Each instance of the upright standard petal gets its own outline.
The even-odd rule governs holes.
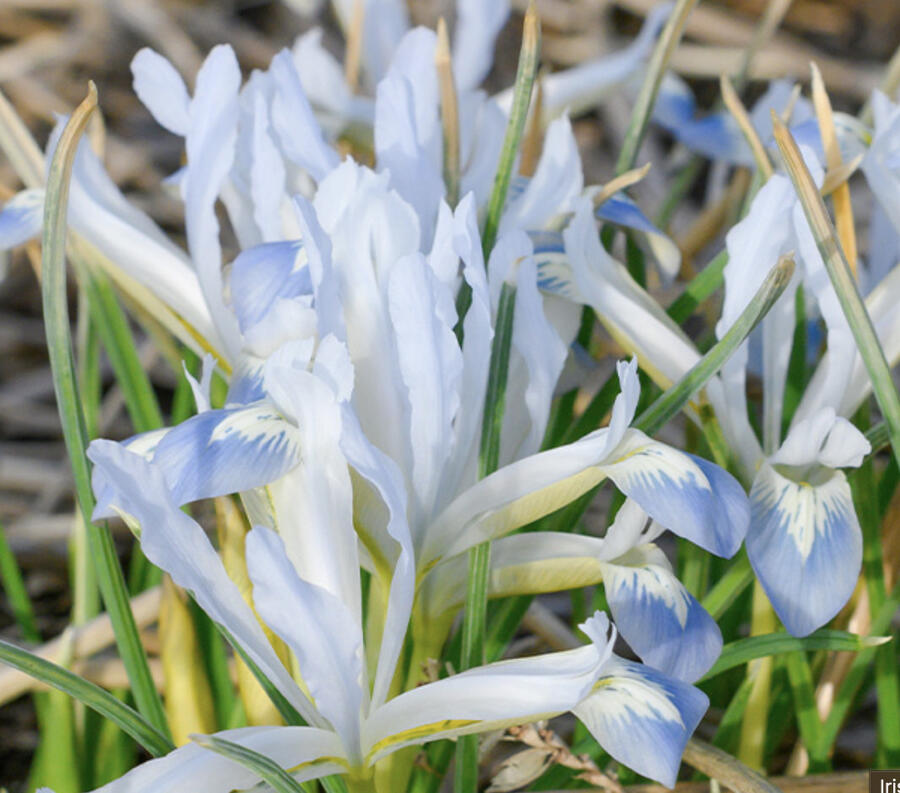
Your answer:
[[[406,636],[415,593],[416,581],[415,562],[412,539],[406,513],[407,499],[402,476],[394,461],[375,447],[363,433],[354,413],[345,404],[341,447],[353,469],[374,488],[388,512],[382,529],[397,546],[398,550],[391,574],[389,595],[371,700],[371,708],[377,708],[385,701]]]
[[[141,528],[141,547],[149,560],[168,573],[177,584],[191,592],[197,602],[214,622],[222,626],[265,675],[308,722],[315,726],[323,726],[325,722],[279,660],[254,614],[225,570],[221,560],[201,527],[173,503],[164,478],[158,467],[111,441],[97,440],[89,446],[88,455],[94,464],[94,486],[97,497],[95,517],[108,517],[118,513]]]
[[[413,254],[399,260],[392,269],[388,285],[388,302],[402,378],[407,390],[410,407],[410,440],[412,449],[413,521],[418,522],[431,515],[437,498],[443,467],[452,450],[453,423],[460,406],[460,385],[463,367],[463,355],[453,331],[457,318],[452,290],[437,278],[421,254]]]
[[[508,19],[510,11],[510,0],[492,0],[488,2],[481,0],[457,0],[456,7],[457,14],[453,45],[453,64],[456,81],[462,91],[476,89],[487,76],[493,64],[496,38]]]
[[[282,478],[271,483],[268,488],[274,509],[277,526],[292,562],[303,579],[322,588],[343,603],[360,625],[362,620],[359,572],[358,541],[353,528],[352,489],[347,460],[339,448],[342,429],[339,396],[325,378],[293,366],[288,345],[268,360],[265,370],[265,388],[273,399],[296,425],[302,451],[301,461]],[[313,368],[321,364],[318,354]],[[319,348],[329,346],[324,339]],[[303,366],[302,357],[296,364]]]
[[[573,710],[604,749],[617,760],[643,775],[658,781],[667,787],[674,787],[684,747],[699,723],[708,706],[708,699],[701,691],[685,683],[672,679],[653,669],[613,656],[609,661],[592,693]]]
[[[553,218],[572,210],[572,204],[580,194],[584,184],[580,156],[569,119],[564,116],[551,123],[547,131],[542,153],[534,174],[522,191],[510,199],[502,217],[500,227],[501,233],[517,229],[544,229]]]
[[[283,50],[273,58],[270,69],[274,85],[274,96],[272,102],[272,123],[284,152],[291,161],[308,172],[313,179],[320,182],[340,161],[337,153],[325,140],[304,92],[289,50]]]
[[[183,186],[185,205],[185,222],[189,249],[213,320],[229,355],[235,357],[240,348],[239,333],[236,320],[225,304],[219,225],[215,212],[216,201],[234,161],[238,116],[238,94],[241,79],[240,70],[233,51],[228,45],[219,45],[212,50],[197,75],[195,95],[191,105],[191,122],[186,138],[186,154],[188,169]]]
[[[376,157],[379,171],[390,173],[390,184],[417,212],[421,221],[424,246],[429,246],[440,203],[445,191],[441,169],[442,156],[437,77],[434,64],[435,32],[417,27],[403,37],[386,78],[379,82],[376,92],[374,136]]]
[[[136,94],[158,123],[172,133],[183,137],[187,135],[190,124],[190,99],[185,83],[169,60],[153,50],[146,47],[138,51],[131,63],[134,90]]]
[[[805,636],[831,619],[848,600],[856,584],[862,560],[862,535],[853,505],[850,487],[842,471],[820,470],[815,481],[793,482],[766,462],[762,464],[751,491],[752,521],[747,537],[747,550],[751,563],[777,614],[792,635]]]
[[[324,589],[301,578],[289,559],[282,541],[271,529],[256,527],[247,535],[246,552],[248,573],[253,583],[253,600],[258,613],[295,653],[303,681],[312,696],[318,710],[332,725],[341,739],[345,753],[353,766],[362,763],[359,732],[364,703],[365,674],[363,661],[361,625],[346,604]]]

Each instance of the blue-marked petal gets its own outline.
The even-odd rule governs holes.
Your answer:
[[[238,119],[238,95],[242,75],[231,46],[219,45],[211,51],[197,75],[195,93],[191,106],[191,120],[185,142],[188,170],[182,184],[185,207],[185,223],[188,245],[211,316],[229,357],[235,357],[240,348],[239,331],[234,316],[225,304],[219,225],[215,210],[215,204],[234,161]]]
[[[747,537],[747,550],[751,563],[775,610],[789,632],[796,636],[805,636],[826,623],[842,608],[853,592],[860,570],[862,555],[862,537],[848,482],[843,472],[820,470],[817,475],[822,481],[793,482],[765,462],[758,473],[751,492],[752,521]]]
[[[232,263],[230,284],[232,305],[243,333],[262,319],[277,299],[287,299],[311,294],[312,286],[304,249],[301,241],[285,241],[262,244],[242,251]]]
[[[220,558],[201,527],[178,507],[171,497],[167,483],[160,468],[112,441],[96,440],[89,446],[88,455],[94,465],[94,485],[97,501],[94,519],[118,514],[140,529],[141,546],[148,559],[170,574],[174,582],[191,592],[200,607],[234,639],[266,676],[311,725],[323,726],[325,722],[282,665],[252,610],[244,600],[238,587],[228,576]]]
[[[236,789],[251,789],[262,783],[260,777],[244,766],[193,742],[177,749],[165,756],[143,763],[119,779],[97,789],[94,793],[180,793],[191,790],[202,790],[206,793],[228,793]],[[215,737],[237,744],[264,755],[288,771],[304,765],[302,770],[291,774],[298,782],[345,771],[340,742],[333,732],[309,727],[261,726],[232,729],[216,733]]]
[[[607,477],[605,465],[627,435],[640,391],[634,363],[619,362],[618,368],[622,392],[616,399],[609,426],[596,431],[573,443],[538,453],[506,465],[462,492],[426,527],[421,543],[420,565],[442,557],[459,553],[477,543],[502,536],[567,504]]]
[[[0,250],[10,249],[27,241],[37,236],[41,232],[43,217],[44,193],[43,189],[28,189],[18,193],[4,204],[0,216]]]
[[[609,660],[615,635],[605,615],[598,612],[580,627],[591,637],[591,644],[568,651],[504,661],[476,668],[408,691],[390,700],[372,713],[365,728],[366,744],[373,760],[401,746],[492,729],[551,716],[572,709],[587,696]]]
[[[677,274],[681,261],[680,250],[673,240],[653,224],[636,203],[623,192],[616,194],[599,206],[596,211],[597,217],[607,222],[639,232],[636,239],[643,248],[648,249],[656,261],[662,274],[667,280],[671,280]]]
[[[674,787],[684,747],[708,707],[708,699],[701,691],[688,684],[670,678],[651,668],[613,656],[609,661],[593,692],[573,712],[582,721],[602,747],[617,760],[643,775],[659,782],[667,787]]]
[[[655,520],[668,529],[719,556],[729,557],[736,553],[747,532],[750,519],[750,510],[746,495],[737,480],[721,468],[701,458],[683,453],[665,444],[652,440],[639,431],[631,429],[609,459],[603,463],[603,470],[625,494],[634,500]]]
[[[583,175],[580,156],[569,119],[562,117],[552,122],[548,128],[542,154],[533,177],[527,182],[522,192],[508,200],[500,225],[500,234],[515,229],[542,229],[555,217],[571,210],[573,201],[580,195],[583,187]]]
[[[176,503],[185,504],[201,499],[248,490],[272,482],[296,465],[300,457],[297,430],[270,405],[260,403],[249,407],[211,410],[191,418],[167,432],[158,443],[152,460],[163,473]]]
[[[678,580],[663,552],[652,543],[636,547],[622,556],[602,564],[604,586],[611,613],[621,635],[645,663],[679,680],[693,681],[701,677],[717,659],[722,649],[722,636],[716,622]]]

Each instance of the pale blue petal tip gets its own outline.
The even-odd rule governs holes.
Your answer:
[[[298,452],[288,424],[269,407],[259,406],[253,408],[242,408],[211,410],[195,416],[172,429],[158,444],[153,460],[163,471],[175,504],[186,504],[200,499],[240,492],[271,483],[289,470],[297,462]]]
[[[232,262],[230,282],[232,305],[243,333],[263,319],[278,299],[288,299],[312,293],[311,277],[307,265],[298,263],[298,257],[302,255],[302,243],[298,241],[284,241],[258,245],[244,251]]]
[[[749,507],[747,498],[739,484],[731,475],[716,465],[693,455],[686,455],[699,467],[707,482],[698,481],[694,473],[686,473],[683,478],[673,479],[666,468],[653,469],[653,454],[648,454],[641,468],[623,477],[613,473],[612,477],[621,490],[635,501],[655,520],[666,528],[717,555],[728,558],[737,552],[749,526]]]
[[[594,693],[574,710],[604,749],[617,760],[642,775],[655,780],[668,787],[674,787],[685,745],[699,723],[708,706],[708,699],[702,691],[644,665],[616,658],[610,674],[601,677]]]
[[[700,467],[710,484],[714,500],[714,533],[706,544],[697,542],[703,547],[721,557],[729,558],[737,552],[745,538],[750,524],[750,505],[748,497],[737,479],[719,466],[703,458],[691,454],[687,455]]]
[[[595,213],[598,218],[614,224],[647,233],[659,234],[663,233],[654,225],[635,202],[622,193],[618,193],[603,203],[596,209]]]
[[[805,530],[815,532],[807,554],[802,552],[797,537],[789,532],[790,523],[800,514],[810,514],[808,510],[798,511],[791,490],[783,491],[774,500],[765,498],[764,490],[755,486],[752,494],[753,518],[747,537],[747,551],[752,566],[775,610],[788,632],[795,636],[806,636],[832,619],[851,597],[858,579],[862,557],[862,537],[849,492],[819,492],[823,497],[815,526]],[[824,488],[807,488],[820,491]]]
[[[636,586],[607,588],[607,596],[611,612],[621,635],[638,656],[648,665],[677,679],[692,682],[698,679],[709,670],[718,658],[722,648],[722,636],[717,624],[699,602],[676,583],[681,592],[674,595],[682,601],[676,605],[645,587]],[[686,611],[683,625],[676,608]]]

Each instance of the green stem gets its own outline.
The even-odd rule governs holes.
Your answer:
[[[482,237],[482,249],[486,265],[494,246],[507,196],[513,168],[525,126],[540,54],[540,21],[532,3],[525,16],[522,42],[514,87],[513,100],[488,206]],[[472,300],[471,286],[464,281],[456,298],[457,322],[455,330],[458,341],[462,344],[464,319]]]
[[[501,287],[495,334],[492,347],[479,453],[478,478],[484,478],[497,470],[498,465],[513,328],[516,294],[516,289],[508,280]],[[484,663],[485,630],[490,564],[490,541],[470,549],[465,610],[462,631],[461,669],[465,670]],[[473,793],[477,790],[478,776],[478,736],[462,736],[457,743],[457,763],[454,785],[455,793]]]

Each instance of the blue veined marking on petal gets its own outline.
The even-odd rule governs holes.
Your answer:
[[[654,545],[643,545],[604,565],[603,578],[610,609],[622,636],[645,663],[678,679],[692,681],[702,676],[713,664],[721,653],[722,637],[716,623],[700,604],[682,585],[671,570],[661,550]]]
[[[548,230],[528,231],[533,246],[538,276],[538,286],[540,290],[563,297],[574,302],[583,302],[573,276],[565,250],[562,232]]]
[[[232,374],[227,395],[226,406],[230,407],[240,405],[247,405],[264,399],[266,395],[263,378],[264,360],[245,354],[239,360]]]
[[[690,685],[671,678],[654,669],[613,656],[608,663],[593,692],[573,710],[604,749],[616,759],[643,775],[652,778],[669,787],[674,786],[684,746],[708,707],[708,699],[702,692]]]
[[[666,445],[652,440],[639,431],[629,429],[629,434],[604,468],[619,488],[636,502],[663,526],[720,556],[729,557],[736,553],[746,533],[749,522],[749,506],[740,485],[724,470],[700,458],[685,454]]]
[[[306,260],[306,254],[300,241],[292,240],[257,245],[242,252],[232,263],[230,283],[232,305],[243,333],[262,319],[278,299],[288,299],[312,293],[311,278]]]
[[[246,407],[211,410],[194,417],[172,429],[158,444],[153,460],[163,471],[176,503],[183,504],[200,499],[244,491],[271,483],[297,464],[300,454],[296,429],[268,405],[261,403]]]
[[[660,230],[650,221],[635,202],[622,193],[617,193],[599,206],[594,212],[597,217],[608,222],[645,232],[663,234]]]
[[[818,484],[792,482],[765,462],[757,475],[751,493],[752,521],[747,537],[748,557],[776,612],[791,634],[803,637],[827,622],[845,605],[855,587],[862,561],[862,537],[849,486],[842,471],[834,471],[827,480]]]
[[[509,205],[524,193],[532,178],[519,174],[517,174],[512,177],[509,184],[506,201],[507,205]]]

